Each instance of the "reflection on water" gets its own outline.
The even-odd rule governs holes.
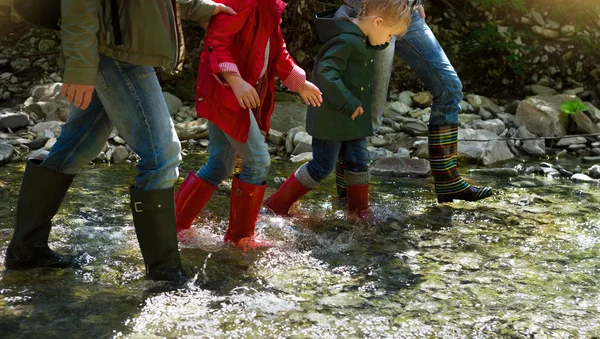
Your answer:
[[[19,272],[0,271],[0,337],[155,337],[292,338],[497,338],[585,338],[600,336],[600,218],[597,208],[600,196],[597,184],[581,183],[530,176],[495,178],[488,176],[468,176],[469,180],[494,186],[498,194],[482,203],[436,204],[430,181],[421,179],[374,179],[372,188],[373,218],[369,223],[346,222],[343,205],[335,199],[334,182],[330,179],[302,200],[293,219],[261,214],[257,228],[260,239],[271,242],[272,247],[246,253],[221,243],[227,224],[229,194],[218,191],[195,226],[181,237],[183,264],[195,279],[187,288],[171,292],[143,279],[144,270],[128,208],[127,188],[135,174],[133,165],[98,165],[77,178],[51,233],[51,247],[76,256],[86,265],[77,270],[42,269]],[[0,245],[1,261],[12,232],[16,202],[23,166],[12,164],[1,168]],[[190,155],[182,167],[182,174],[203,164],[206,155]],[[272,176],[288,176],[296,165],[274,161]]]

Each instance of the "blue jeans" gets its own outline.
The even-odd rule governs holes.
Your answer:
[[[437,125],[458,124],[458,114],[460,110],[460,102],[463,97],[461,81],[442,48],[432,32],[416,10],[412,14],[411,22],[407,32],[403,37],[394,38],[391,42],[389,47],[380,52],[376,53],[375,64],[375,76],[373,92],[372,113],[372,121],[375,129],[381,126],[384,107],[387,100],[388,89],[393,63],[394,53],[410,67],[424,83],[426,89],[432,93],[433,97],[429,125]]]
[[[334,170],[336,162],[339,156],[343,159],[346,166],[346,171],[357,172],[368,172],[369,154],[366,145],[366,138],[362,138],[348,141],[335,141],[323,140],[313,137],[312,142],[312,147],[313,159],[307,163],[307,170],[312,179],[319,183],[327,177]]]
[[[72,106],[67,122],[62,127],[62,132],[41,166],[66,174],[74,174],[78,172],[101,152],[112,130],[116,127],[120,135],[141,158],[137,165],[136,189],[142,191],[165,189],[173,186],[178,177],[178,166],[181,162],[181,147],[163,96],[160,84],[152,67],[135,65],[122,62],[100,55],[98,70],[98,78],[91,102],[88,108],[84,110]]]
[[[266,179],[270,166],[270,157],[265,140],[257,124],[253,113],[250,110],[250,127],[247,143],[242,143],[232,138],[215,125],[209,122],[209,158],[207,163],[197,172],[197,176],[209,183],[213,185],[217,185],[232,174],[236,163],[236,154],[240,156],[242,160],[242,169],[238,178],[244,182],[255,185],[263,185]]]

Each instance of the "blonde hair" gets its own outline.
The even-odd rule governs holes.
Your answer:
[[[404,21],[410,22],[411,15],[411,11],[408,5],[408,0],[363,0],[357,17],[362,18],[368,15],[377,15],[382,17],[388,23],[383,23],[388,26],[393,26]]]

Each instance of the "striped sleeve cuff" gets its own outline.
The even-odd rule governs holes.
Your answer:
[[[293,92],[297,92],[306,81],[306,74],[304,70],[299,66],[295,65],[287,78],[283,80],[283,84]]]
[[[224,62],[218,64],[220,71],[224,73],[228,73],[236,76],[241,77],[241,75],[236,64],[234,63],[228,62]],[[213,74],[218,82],[222,85],[225,86],[229,86],[229,85],[223,78],[223,77],[218,74]]]

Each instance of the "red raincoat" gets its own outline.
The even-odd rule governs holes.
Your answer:
[[[217,1],[233,8],[238,14],[234,15],[220,14],[213,18],[208,29],[204,44],[204,50],[201,56],[197,79],[196,100],[197,116],[206,118],[236,140],[243,142],[247,141],[250,124],[249,111],[241,107],[230,86],[225,83],[219,73],[226,72],[239,75],[250,84],[255,84],[261,104],[254,112],[258,124],[261,130],[269,133],[270,119],[274,106],[275,76],[279,77],[290,90],[297,91],[306,80],[305,72],[297,66],[287,51],[280,28],[281,16],[286,4],[280,0],[220,0]],[[271,42],[266,72],[259,83],[259,78],[265,64],[265,51],[267,42]]]

